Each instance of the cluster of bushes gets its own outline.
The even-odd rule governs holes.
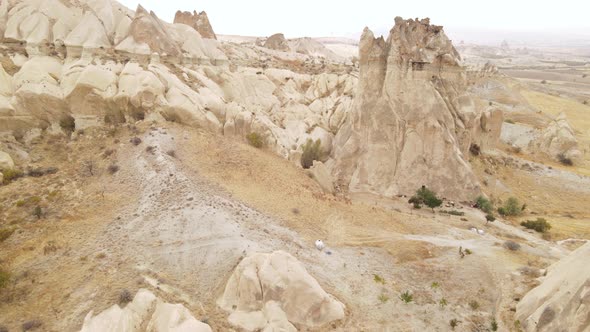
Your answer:
[[[428,206],[430,208],[434,211],[434,208],[438,207],[442,204],[442,200],[437,197],[436,193],[430,190],[423,185],[416,193],[415,195],[410,198],[409,203],[413,204],[414,208],[419,209],[424,205]]]
[[[483,196],[478,196],[476,199],[475,207],[486,213],[486,221],[488,222],[492,222],[496,220],[496,218],[494,214],[494,209],[493,205],[490,200]]]
[[[528,229],[530,229],[535,230],[535,231],[540,233],[544,233],[551,229],[551,225],[546,219],[542,218],[538,218],[535,220],[528,220],[525,222],[521,222],[521,225]]]
[[[315,142],[309,138],[306,143],[302,146],[303,152],[301,160],[301,164],[303,168],[307,169],[313,166],[313,161],[317,161],[321,160],[323,156],[323,152],[321,146],[321,140],[318,138]]]
[[[502,207],[498,208],[498,213],[502,215],[503,216],[519,216],[526,207],[526,204],[521,205],[519,201],[514,197],[510,197],[503,205]]]
[[[8,184],[17,179],[24,176],[23,172],[17,169],[3,169],[2,172],[3,176],[3,180],[2,184]]]
[[[265,145],[264,144],[262,137],[258,133],[254,132],[251,133],[246,136],[246,138],[247,140],[250,145],[256,148],[261,148]]]

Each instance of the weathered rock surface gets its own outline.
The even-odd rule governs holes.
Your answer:
[[[552,331],[590,331],[590,265],[588,261],[590,254],[590,243],[586,243],[566,257],[549,267],[547,276],[543,278],[541,284],[527,293],[517,305],[516,317],[520,320],[525,331],[535,332]]]
[[[8,153],[1,151],[0,152],[0,170],[9,169],[15,168],[14,167],[14,163],[11,157]]]
[[[290,48],[288,43],[285,37],[282,33],[277,33],[267,38],[267,39],[263,45],[263,47],[264,47],[275,50],[282,51],[290,51]]]
[[[178,10],[175,15],[174,21],[175,25],[177,23],[185,24],[192,27],[194,29],[204,38],[211,39],[217,39],[217,37],[213,30],[207,15],[204,11],[198,13],[194,10],[192,14],[187,11],[183,12]]]
[[[564,156],[573,160],[579,159],[582,155],[578,148],[578,142],[575,136],[574,131],[568,122],[565,113],[561,113],[557,118],[550,123],[548,127],[541,132],[535,143],[539,151],[543,151],[551,157],[556,159],[559,154],[563,154]]]
[[[473,198],[480,190],[479,184],[471,169],[466,157],[469,148],[481,132],[487,132],[486,145],[493,145],[500,134],[501,116],[495,112],[484,113],[482,103],[467,93],[464,71],[460,64],[460,57],[440,26],[430,25],[429,20],[404,20],[398,17],[388,39],[376,38],[370,30],[365,29],[360,41],[360,77],[352,113],[335,138],[332,172],[341,185],[352,191],[371,192],[387,196],[412,193],[422,185],[426,185],[446,197],[463,198]]]
[[[199,332],[211,332],[212,330],[208,325],[196,320],[186,308],[180,304],[169,304],[164,302],[157,298],[154,294],[147,290],[141,288],[132,301],[122,308],[117,304],[99,314],[94,317],[92,311],[86,316],[81,332],[102,332],[106,331],[117,332],[133,332],[137,331],[158,332],[186,332],[190,331]]]
[[[314,278],[308,274],[304,266],[288,253],[278,251],[268,254],[261,253],[252,255],[243,259],[234,271],[227,284],[223,295],[218,302],[219,306],[230,313],[229,321],[234,325],[249,331],[261,330],[275,331],[279,330],[290,331],[296,331],[295,326],[309,328],[319,327],[327,323],[344,318],[344,305],[325,292]]]

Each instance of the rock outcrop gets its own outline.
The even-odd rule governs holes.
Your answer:
[[[1,151],[0,152],[0,170],[3,170],[10,169],[14,168],[14,163],[12,159],[8,153]]]
[[[188,310],[180,304],[172,304],[166,303],[157,298],[154,294],[147,290],[141,289],[137,293],[132,302],[128,303],[123,309],[119,305],[115,305],[95,316],[90,312],[85,318],[81,332],[102,332],[106,331],[117,332],[138,332],[142,331],[153,332],[182,332],[186,331],[203,332],[212,332],[211,328],[206,324],[196,320]]]
[[[541,131],[538,137],[534,143],[537,149],[547,154],[553,158],[557,158],[558,155],[562,155],[573,160],[578,160],[582,155],[581,151],[578,148],[578,143],[574,131],[568,122],[565,113],[560,113],[558,117],[549,124],[545,129]]]
[[[526,294],[517,305],[516,312],[516,317],[520,320],[525,331],[529,332],[570,331],[578,331],[582,332],[590,330],[590,265],[588,261],[590,254],[590,243],[586,243],[566,257],[549,267],[547,275],[542,279],[541,284]]]
[[[296,327],[309,328],[319,327],[327,323],[344,318],[344,305],[325,292],[314,278],[308,274],[304,266],[288,253],[278,251],[270,254],[261,253],[252,255],[242,260],[233,273],[227,284],[223,295],[218,302],[219,306],[230,313],[229,322],[248,331],[264,330],[275,331],[297,331]]]
[[[479,194],[480,186],[470,167],[466,155],[471,144],[478,142],[474,139],[484,132],[488,135],[487,144],[492,145],[499,137],[501,121],[496,121],[502,115],[492,111],[484,114],[484,105],[467,92],[464,71],[460,64],[460,57],[440,26],[431,25],[428,20],[404,20],[398,17],[388,39],[376,38],[369,29],[365,29],[360,42],[360,76],[352,112],[335,139],[332,166],[332,172],[342,188],[347,186],[351,192],[371,192],[387,196],[412,193],[422,185],[426,185],[446,197],[470,199]]]
[[[267,39],[263,45],[263,47],[275,50],[282,51],[286,51],[284,52],[290,51],[290,48],[288,43],[285,37],[282,33],[277,33],[267,38]]]
[[[197,31],[203,38],[212,39],[217,39],[217,37],[213,30],[207,15],[204,11],[198,13],[194,10],[192,14],[187,11],[183,12],[178,10],[175,15],[174,21],[175,25],[177,23],[185,24],[191,27]]]

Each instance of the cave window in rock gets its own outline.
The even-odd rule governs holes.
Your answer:
[[[412,68],[412,70],[417,71],[422,71],[425,69],[425,65],[430,63],[423,61],[413,61],[411,62]]]

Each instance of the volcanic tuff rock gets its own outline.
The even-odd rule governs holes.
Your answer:
[[[522,323],[525,330],[530,332],[559,331],[588,331],[590,324],[590,264],[587,263],[590,256],[590,243],[586,243],[568,256],[549,267],[547,275],[542,278],[541,284],[526,294],[517,305],[516,316]]]
[[[486,109],[482,102],[476,99],[466,91],[465,72],[460,65],[460,57],[440,26],[430,25],[429,20],[404,20],[397,17],[388,39],[376,38],[369,29],[365,29],[360,42],[360,76],[352,113],[335,138],[332,171],[337,180],[352,191],[372,192],[388,196],[411,193],[421,186],[426,185],[446,197],[472,198],[480,192],[480,186],[470,167],[466,155],[471,144],[480,142],[475,139],[484,132],[487,137],[485,144],[492,146],[499,137],[502,114],[494,109]]]
[[[181,11],[177,11],[174,19],[174,23],[180,23],[185,24],[190,26],[198,32],[204,38],[213,39],[217,39],[217,37],[213,30],[207,15],[204,11],[198,13],[194,10],[192,14],[187,11],[183,12]]]
[[[227,284],[223,295],[218,302],[219,306],[230,313],[229,321],[233,324],[249,331],[262,330],[274,330],[296,331],[294,325],[312,328],[337,320],[344,318],[344,305],[325,292],[314,278],[308,274],[305,268],[296,258],[285,252],[278,251],[269,254],[261,253],[251,255],[242,260],[234,271]]]
[[[267,39],[263,45],[263,47],[264,47],[275,50],[282,51],[289,51],[290,49],[289,45],[285,37],[282,33],[277,33],[267,38]]]
[[[114,305],[108,309],[93,317],[93,312],[88,313],[84,320],[83,326],[80,332],[102,332],[106,331],[121,332],[137,332],[141,331],[154,332],[181,332],[185,331],[204,332],[212,332],[211,328],[206,324],[199,321],[193,317],[189,310],[180,304],[173,304],[165,303],[148,290],[140,289],[132,301],[122,308],[118,305]]]

